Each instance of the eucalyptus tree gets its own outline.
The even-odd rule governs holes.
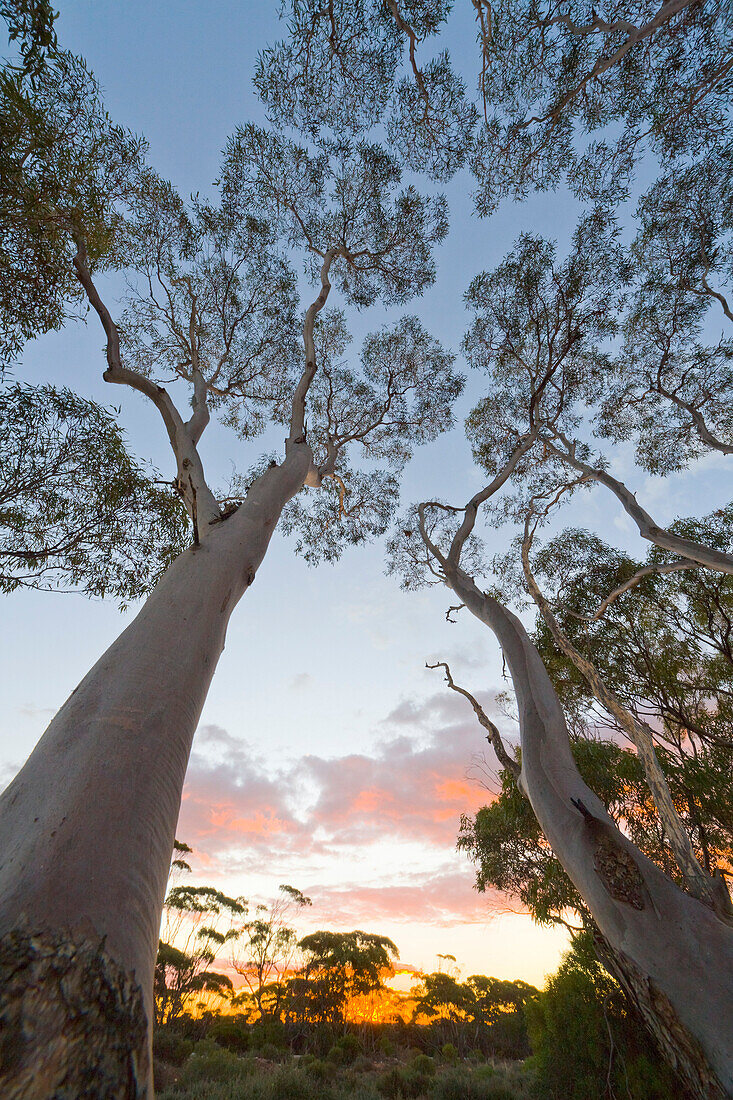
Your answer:
[[[253,1002],[262,1019],[269,1018],[279,1020],[287,990],[287,979],[294,966],[298,948],[297,932],[289,923],[294,913],[312,904],[311,900],[295,887],[285,884],[279,887],[279,896],[268,904],[258,903],[251,918],[243,923],[230,960],[235,971],[243,977],[247,988],[238,994],[237,1003],[246,1000]]]
[[[192,544],[168,567],[138,614],[74,691],[0,801],[0,973],[0,1017],[15,1054],[1,1069],[4,1091],[21,1096],[42,1071],[55,1089],[125,1095],[150,1095],[148,1029],[160,916],[188,754],[232,611],[253,582],[284,508],[307,484],[309,497],[291,521],[303,525],[303,547],[339,549],[385,527],[396,500],[399,474],[415,445],[430,439],[451,423],[451,405],[462,384],[447,353],[409,316],[367,337],[361,359],[342,363],[346,318],[338,311],[317,324],[334,280],[346,303],[403,302],[427,286],[435,273],[430,250],[446,233],[444,202],[400,186],[400,169],[390,157],[363,143],[314,154],[247,126],[231,141],[222,170],[223,202],[218,207],[195,199],[188,209],[169,186],[147,171],[134,204],[128,254],[138,277],[119,325],[102,299],[81,220],[73,224],[75,273],[106,334],[106,380],[144,395],[159,412],[175,465],[175,487],[189,516]],[[284,426],[285,454],[258,462],[238,501],[226,500],[207,481],[199,445],[213,410],[245,441],[269,423]],[[317,290],[305,311],[300,348],[295,279],[279,242],[302,246],[316,273]],[[177,396],[162,383],[169,378],[192,401],[190,414],[181,413]]]
[[[393,971],[394,961],[399,958],[399,952],[394,943],[387,937],[359,930],[344,932],[320,930],[306,936],[298,943],[304,958],[302,967],[288,983],[285,1010],[289,1018],[338,1027],[344,1025],[349,999],[371,993],[384,988],[382,976]]]
[[[165,899],[160,943],[157,955],[154,980],[155,1022],[159,1026],[171,1023],[195,1006],[202,993],[212,993],[221,997],[231,994],[233,987],[230,977],[212,967],[225,945],[237,939],[240,933],[235,923],[246,913],[246,899],[230,897],[210,886],[177,885],[171,889]]]
[[[601,670],[595,665],[593,636],[578,646],[558,619],[557,604],[540,589],[530,555],[536,532],[562,501],[570,508],[578,490],[599,483],[614,492],[656,551],[651,563],[609,578],[610,591],[598,592],[592,614],[600,607],[598,632],[604,634],[603,613],[648,578],[678,579],[703,564],[727,577],[730,573],[729,535],[703,523],[659,527],[580,435],[604,404],[612,403],[621,372],[614,370],[612,338],[625,332],[625,256],[608,237],[609,225],[597,215],[580,224],[570,256],[561,262],[548,242],[525,234],[497,269],[475,278],[466,297],[475,317],[464,344],[470,360],[489,375],[488,391],[466,423],[476,459],[490,480],[464,507],[431,500],[417,506],[393,541],[393,568],[400,570],[408,587],[429,580],[447,585],[462,604],[495,632],[505,653],[518,699],[522,749],[521,764],[509,762],[544,834],[611,950],[614,962],[666,1053],[698,1095],[724,1095],[731,1087],[729,1012],[733,937],[730,900],[718,870],[706,859],[701,836],[683,822],[656,749],[657,732],[640,699],[621,699],[614,688],[624,679],[623,634],[604,638],[613,655]],[[586,684],[586,692],[633,742],[672,854],[680,887],[623,833],[576,768],[561,702],[536,647],[505,601],[522,590],[536,603],[553,646]],[[481,508],[493,527],[509,518],[521,528],[509,568],[498,562],[500,587],[484,592],[475,578],[486,569],[474,531]],[[582,540],[569,531],[560,557],[547,559],[554,594],[564,600]],[[629,400],[623,410],[626,435],[643,439],[644,419]],[[693,375],[688,358],[666,356],[665,366]],[[659,328],[652,308],[640,316],[651,335]],[[694,418],[687,417],[684,438],[699,440]],[[707,353],[699,325],[686,335]],[[599,568],[597,547],[588,557]],[[616,678],[603,676],[613,662]]]
[[[130,200],[142,173],[145,142],[111,121],[104,108],[97,81],[81,59],[59,48],[55,32],[55,12],[45,0],[21,0],[0,6],[20,59],[6,63],[0,74],[0,375],[14,368],[27,340],[59,327],[82,308],[85,294],[73,270],[71,226],[83,220],[88,250],[96,271],[120,265]],[[157,484],[156,474],[126,453],[122,435],[109,412],[62,387],[11,387],[0,396],[2,504],[1,590],[9,591],[18,586],[77,588],[95,597],[111,593],[124,602],[142,595],[185,543],[185,519],[172,491]]]
[[[493,887],[518,902],[540,925],[565,927],[572,937],[585,930],[595,934],[602,959],[610,957],[588,906],[550,846],[527,797],[517,782],[521,767],[511,754],[511,766],[502,765],[491,791],[494,798],[474,815],[462,815],[458,844],[476,866],[476,887],[481,893]],[[573,756],[583,780],[599,797],[609,814],[641,851],[680,885],[682,880],[654,803],[649,799],[648,788],[638,754],[594,729],[584,711],[584,720],[570,733]],[[684,824],[697,850],[704,849],[710,862],[731,863],[730,778],[723,753],[718,761],[698,757],[693,768],[667,745],[656,748]],[[570,718],[574,718],[569,680],[575,669],[559,666],[558,656],[540,642],[538,649]]]

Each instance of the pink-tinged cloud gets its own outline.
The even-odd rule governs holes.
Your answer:
[[[482,732],[461,699],[441,692],[420,706],[404,702],[387,718],[386,727],[401,730],[379,742],[372,753],[355,753],[335,758],[307,755],[274,773],[246,745],[215,726],[201,729],[187,777],[178,834],[196,849],[219,859],[236,852],[252,866],[275,855],[326,855],[392,840],[417,843],[427,850],[454,850],[461,814],[471,814],[493,797],[469,776],[477,754],[483,749]]]
[[[478,893],[473,887],[473,876],[469,867],[464,870],[449,869],[428,875],[402,875],[400,884],[368,885],[352,882],[337,887],[314,885],[308,886],[308,892],[318,899],[319,916],[323,912],[327,925],[346,924],[352,926],[367,922],[392,921],[409,923],[434,924],[451,927],[457,924],[485,923],[490,912],[506,907],[506,901],[498,892]]]

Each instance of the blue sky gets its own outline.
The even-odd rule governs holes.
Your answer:
[[[451,627],[443,617],[449,600],[441,590],[405,595],[384,572],[382,545],[347,552],[339,564],[310,569],[283,538],[275,539],[255,584],[235,613],[196,742],[179,835],[195,847],[197,877],[251,897],[266,897],[287,881],[313,895],[310,926],[367,927],[392,936],[406,961],[432,970],[438,951],[455,954],[465,973],[483,972],[539,982],[556,964],[565,936],[534,927],[526,916],[501,914],[505,902],[471,894],[472,869],[453,846],[461,810],[474,811],[486,794],[469,776],[484,739],[459,699],[446,697],[439,675],[424,669],[426,659],[449,659],[456,677],[491,706],[494,692],[504,687],[499,650],[486,630],[466,617]],[[62,45],[84,56],[102,85],[111,118],[147,136],[150,163],[183,193],[211,190],[226,139],[239,123],[264,120],[250,80],[257,51],[278,35],[275,5],[210,0],[208,4],[65,2],[57,25]],[[0,779],[9,779],[66,696],[134,612],[70,595],[19,593],[5,598],[2,649],[5,706],[0,717]],[[439,279],[425,295],[408,306],[445,345],[458,352],[467,321],[461,297],[475,272],[494,266],[524,229],[567,240],[575,224],[576,204],[563,194],[540,195],[482,222],[473,217],[469,181],[464,175],[448,185],[452,232],[438,254]],[[28,346],[18,377],[73,385],[86,395],[122,407],[121,420],[136,454],[153,459],[167,477],[172,467],[155,413],[139,397],[104,386],[101,331],[92,320],[71,325]],[[459,424],[481,391],[481,379],[471,379],[457,410],[458,428],[418,454],[405,476],[404,500],[442,495],[459,503],[481,485]],[[719,459],[703,461],[694,474],[662,481],[634,472],[630,455],[619,451],[615,465],[659,521],[725,502]],[[578,502],[572,522],[591,527],[640,554],[639,542],[617,504],[597,493]],[[203,441],[203,458],[214,483],[226,480],[233,462],[245,470],[267,443],[246,449],[222,428],[212,428]],[[472,58],[474,30],[468,5],[451,32],[453,54]],[[372,310],[354,321],[356,338],[385,321],[384,311]],[[113,276],[101,288],[111,308],[122,284]],[[503,549],[507,536],[498,534],[495,549]]]

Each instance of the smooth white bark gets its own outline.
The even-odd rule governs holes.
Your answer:
[[[563,450],[547,439],[542,440],[548,450],[583,475],[583,480],[594,481],[602,484],[614,494],[637,527],[641,536],[659,547],[712,570],[727,573],[733,573],[733,555],[700,544],[660,527],[638,502],[634,494],[621,482],[604,470],[592,466],[578,458],[575,453],[575,445],[558,431],[557,436],[565,446]]]
[[[153,971],[158,943],[160,917],[191,742],[225,638],[229,616],[257,573],[284,504],[302,487],[313,457],[306,443],[290,443],[284,464],[270,469],[255,482],[242,506],[229,519],[212,525],[205,541],[179,555],[130,625],[90,671],[58,713],[19,774],[0,798],[0,936],[19,928],[68,933],[92,942],[104,938],[106,953],[140,985],[150,1019]]]
[[[584,784],[573,759],[563,712],[542,661],[518,618],[485,593],[460,569],[450,569],[445,580],[467,608],[493,631],[500,643],[510,669],[519,707],[522,754],[521,783],[549,843],[586,903],[607,942],[635,979],[635,992],[665,1048],[697,1095],[712,1098],[733,1095],[733,928],[706,905],[678,888],[620,832],[595,794]]]

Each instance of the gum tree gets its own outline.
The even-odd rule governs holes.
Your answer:
[[[303,937],[298,946],[303,954],[303,964],[296,975],[288,982],[285,1010],[290,1018],[338,1027],[343,1026],[349,1001],[353,998],[373,993],[384,988],[383,975],[393,972],[394,961],[399,958],[399,952],[394,943],[387,937],[365,931],[339,932],[320,930]]]
[[[468,163],[478,183],[476,212],[487,216],[501,199],[566,185],[580,198],[597,204],[596,215],[581,222],[569,261],[555,265],[551,244],[526,235],[498,271],[476,277],[467,296],[478,317],[465,346],[470,359],[490,372],[489,393],[469,417],[469,436],[489,482],[463,507],[428,501],[403,522],[393,548],[409,583],[425,577],[447,585],[499,638],[518,694],[522,732],[521,782],[546,836],[594,916],[649,1024],[698,1096],[718,1096],[733,1087],[730,1052],[730,901],[722,884],[701,867],[674,804],[655,749],[653,728],[622,704],[591,663],[564,635],[532,572],[531,541],[556,504],[593,484],[610,491],[661,556],[660,573],[704,567],[730,573],[731,553],[656,522],[582,434],[587,425],[618,441],[633,437],[647,454],[658,453],[644,426],[644,411],[665,443],[665,470],[682,469],[700,452],[729,448],[727,347],[702,340],[707,303],[729,306],[718,282],[729,261],[710,245],[728,216],[725,201],[710,219],[695,203],[713,181],[715,196],[725,195],[731,43],[723,5],[618,3],[601,15],[568,5],[474,3],[478,29],[478,96],[472,116],[469,92],[445,53],[432,63],[428,51],[450,17],[450,5],[437,2],[345,5],[292,0],[287,37],[263,55],[258,84],[272,118],[314,133],[358,134],[379,122],[408,164],[441,179]],[[557,647],[584,678],[601,705],[634,742],[687,893],[644,857],[616,827],[574,768],[563,712],[546,671],[522,624],[496,595],[483,593],[475,579],[482,566],[473,537],[478,514],[517,520],[522,578]],[[639,158],[653,154],[663,174],[639,214],[644,226],[632,255],[622,256],[599,212],[628,195]],[[679,187],[681,175],[694,186],[693,208],[680,225],[674,213],[687,199]],[[692,250],[677,245],[701,217],[706,229]],[[677,269],[668,265],[670,246],[676,248]],[[507,495],[492,509],[492,499],[507,485]],[[613,340],[626,344],[617,357]]]
[[[283,883],[279,888],[279,895],[268,904],[258,903],[251,918],[244,922],[230,960],[236,972],[243,977],[247,988],[238,994],[237,1003],[253,1003],[261,1019],[280,1019],[287,988],[287,978],[293,967],[298,949],[297,932],[289,923],[296,912],[312,904],[311,900],[295,887]]]
[[[496,270],[476,277],[466,297],[476,316],[464,345],[472,362],[489,374],[488,394],[469,415],[468,430],[476,460],[491,480],[463,507],[429,500],[418,507],[393,543],[394,567],[402,571],[408,587],[428,580],[443,583],[499,640],[511,674],[519,709],[521,764],[510,763],[548,841],[610,949],[613,964],[671,1062],[698,1096],[724,1096],[731,1088],[730,979],[733,962],[733,928],[729,895],[714,867],[702,867],[673,800],[655,745],[657,734],[638,705],[628,705],[614,689],[623,678],[622,641],[614,655],[617,685],[611,685],[593,662],[593,642],[576,647],[535,578],[531,557],[533,539],[559,502],[573,501],[580,488],[599,483],[613,492],[660,554],[648,566],[624,575],[611,591],[599,594],[600,614],[650,576],[673,577],[706,565],[726,575],[732,570],[727,540],[699,523],[662,528],[650,519],[627,488],[579,436],[584,424],[593,423],[599,406],[619,401],[610,338],[624,333],[623,253],[616,254],[603,219],[593,218],[580,225],[569,259],[559,263],[549,242],[525,235]],[[506,605],[507,597],[528,593],[537,606],[552,646],[575,671],[596,703],[633,742],[674,860],[679,886],[633,844],[581,776],[573,758],[565,715],[548,672],[522,623]],[[499,568],[500,587],[484,591],[478,578],[485,569],[474,532],[481,511],[493,527],[510,518],[520,526],[516,549]],[[573,566],[559,560],[549,567],[558,599],[564,601]],[[643,443],[644,421],[630,400],[623,407],[625,430]],[[687,326],[687,348],[697,340],[697,358],[718,354]],[[669,368],[690,372],[690,363],[678,354],[663,360]],[[642,316],[650,335],[659,331],[653,308]],[[694,418],[688,418],[685,438],[698,441]],[[637,301],[630,316],[635,326],[640,318]],[[506,486],[501,502],[491,499]]]
[[[191,519],[192,544],[167,569],[133,621],[76,688],[0,801],[0,989],[0,1016],[9,1057],[2,1059],[3,1090],[20,1096],[42,1073],[52,1089],[120,1096],[151,1096],[148,1034],[158,933],[177,815],[191,742],[234,608],[253,582],[282,513],[294,498],[304,546],[317,558],[319,540],[333,553],[386,526],[396,498],[397,478],[413,447],[451,424],[450,406],[462,386],[448,354],[409,317],[368,336],[360,361],[342,362],[347,320],[338,312],[317,323],[334,281],[347,304],[400,303],[419,292],[433,279],[432,246],[446,234],[444,203],[400,186],[399,166],[375,146],[355,145],[312,154],[248,126],[229,145],[222,172],[223,203],[184,205],[169,186],[147,172],[136,198],[129,256],[137,279],[119,325],[103,300],[81,222],[73,223],[75,273],[107,337],[105,380],[141,393],[157,409],[173,453],[176,489]],[[213,410],[245,440],[270,422],[285,427],[285,452],[258,464],[239,500],[224,501],[207,482],[199,444]],[[304,248],[317,274],[317,293],[305,310],[299,347],[296,290],[281,243]],[[183,414],[178,391],[189,396],[191,411]],[[175,393],[161,383],[174,377]],[[308,502],[296,499],[307,484]]]

